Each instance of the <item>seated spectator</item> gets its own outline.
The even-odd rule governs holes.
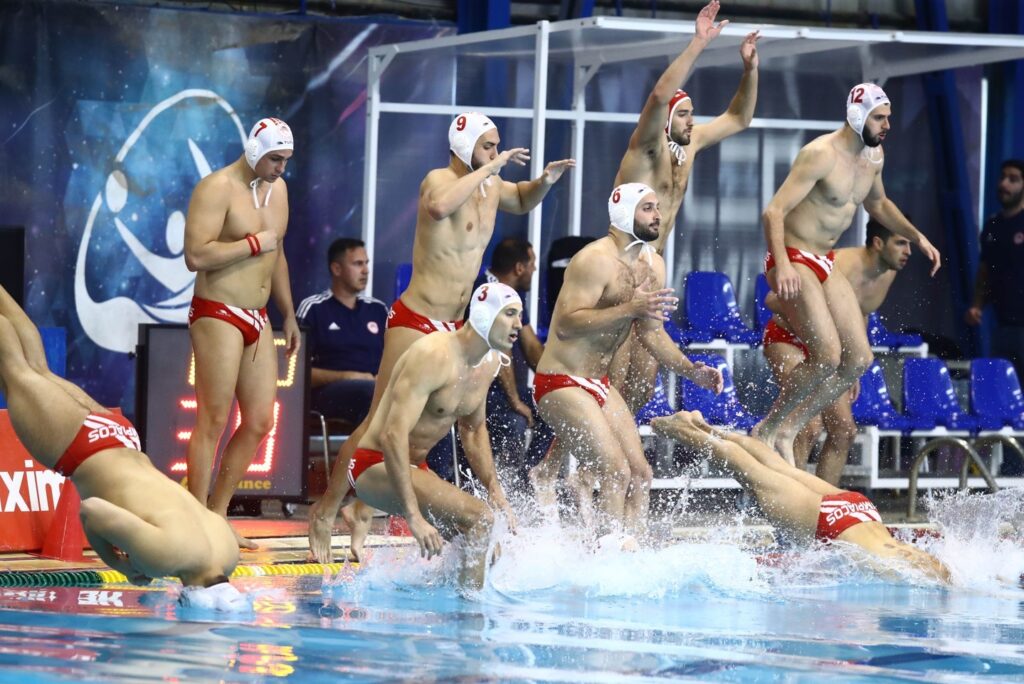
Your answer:
[[[328,248],[328,265],[331,277],[330,289],[302,300],[297,312],[298,322],[309,329],[308,340],[311,356],[311,407],[329,418],[341,419],[358,426],[368,412],[373,394],[375,381],[383,351],[383,341],[388,309],[384,303],[371,297],[359,294],[366,288],[369,275],[369,260],[363,241],[350,238],[338,238]]]
[[[536,265],[536,256],[529,242],[521,239],[507,238],[498,243],[492,255],[490,268],[482,274],[476,285],[488,282],[500,282],[518,291],[524,303],[522,318],[523,327],[513,348],[511,366],[503,367],[489,390],[487,408],[487,424],[494,461],[508,492],[529,493],[528,469],[542,459],[553,437],[551,430],[541,419],[534,403],[529,386],[529,369],[535,369],[544,348],[531,325],[525,305]],[[531,428],[531,437],[528,448],[526,441],[526,427]]]

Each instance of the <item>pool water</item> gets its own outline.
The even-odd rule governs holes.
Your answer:
[[[16,588],[0,590],[0,681],[265,681],[276,678],[305,682],[366,681],[515,681],[624,682],[656,680],[821,682],[896,681],[1024,681],[1024,589],[1019,580],[1024,563],[1020,540],[978,536],[1006,522],[985,512],[985,525],[966,525],[974,537],[923,540],[953,569],[957,585],[943,588],[910,575],[884,581],[863,570],[863,555],[842,545],[808,551],[783,551],[766,564],[756,550],[742,549],[727,537],[704,543],[678,541],[632,554],[594,550],[563,531],[527,527],[505,538],[485,589],[463,596],[454,585],[455,554],[425,562],[409,547],[378,549],[365,569],[347,568],[333,576],[243,578],[236,582],[253,596],[253,611],[229,616],[177,607],[175,584],[165,583],[143,589],[123,585],[99,587]]]

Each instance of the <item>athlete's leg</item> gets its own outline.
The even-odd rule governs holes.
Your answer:
[[[857,434],[857,426],[852,415],[851,402],[851,392],[847,391],[823,411],[822,420],[826,430],[826,439],[822,449],[816,473],[818,477],[837,487],[843,470],[848,459],[849,453]]]
[[[197,402],[196,424],[191,435],[187,451],[187,471],[188,489],[202,505],[207,506],[213,465],[220,440],[228,421],[244,350],[241,333],[229,323],[211,318],[200,318],[191,324],[190,333],[195,361],[195,386]]]
[[[81,405],[53,383],[30,367],[15,328],[6,317],[0,316],[0,389],[6,398],[9,417],[16,434],[29,453],[46,466],[52,468],[73,440],[90,410]]]
[[[801,291],[795,300],[778,300],[782,314],[797,336],[804,342],[808,349],[807,359],[796,365],[790,372],[769,412],[755,429],[754,434],[765,443],[773,446],[777,445],[777,434],[786,418],[812,393],[821,393],[821,385],[834,373],[840,362],[841,354],[839,337],[826,300],[823,287],[809,267],[802,264],[793,264],[794,268],[801,278]],[[793,463],[792,444],[798,429],[788,434],[787,448],[780,452],[789,462]],[[769,275],[770,280],[775,274],[774,268]]]
[[[235,391],[238,401],[241,420],[224,449],[218,471],[208,503],[208,508],[222,517],[227,517],[227,509],[239,483],[244,477],[258,450],[273,427],[278,373],[277,368],[277,356],[272,329],[265,325],[255,346],[246,347],[240,363]],[[258,548],[256,544],[239,536],[240,547],[253,549]]]
[[[578,387],[569,387],[552,391],[544,395],[539,405],[540,413],[553,429],[561,442],[576,455],[582,468],[596,474],[600,485],[596,506],[598,533],[604,534],[623,524],[625,513],[625,500],[631,477],[631,471],[617,439],[601,408],[590,394]]]
[[[86,394],[81,388],[53,373],[48,366],[41,337],[37,328],[24,311],[2,286],[0,288],[0,315],[4,316],[13,326],[19,338],[27,362],[30,367],[57,385],[79,403],[94,412],[105,412],[107,410]]]
[[[789,375],[796,366],[804,361],[804,354],[803,350],[787,342],[778,341],[763,347],[763,353],[777,384],[780,388],[790,381]],[[794,442],[793,456],[795,465],[802,468],[807,462],[810,452],[821,431],[821,421],[812,419],[799,434]]]
[[[835,371],[814,387],[808,399],[785,417],[776,432],[775,447],[785,455],[796,435],[811,417],[818,415],[827,406],[835,401],[857,381],[873,360],[866,333],[866,326],[855,294],[847,278],[836,268],[824,284],[823,291],[831,320],[836,331],[841,351],[840,361]]]
[[[373,399],[367,416],[342,445],[330,474],[327,488],[321,498],[309,510],[309,540],[311,553],[318,562],[326,563],[332,561],[331,535],[336,517],[342,501],[350,488],[347,480],[350,461],[371,421],[392,373],[395,364],[408,347],[424,335],[420,332],[409,328],[398,327],[385,330],[384,349],[375,384]],[[357,536],[365,538],[369,524],[359,529],[352,529],[352,540],[354,545]],[[361,512],[353,511],[353,519],[361,521],[367,517]]]
[[[529,477],[537,504],[541,508],[548,508],[557,506],[557,483],[558,477],[571,449],[569,446],[563,447],[561,442],[556,435],[543,459],[529,470]]]
[[[483,501],[460,490],[430,471],[413,468],[411,472],[412,485],[422,514],[447,540],[461,534],[465,544],[461,577],[462,586],[477,589],[482,587],[486,569],[485,557],[493,524],[493,513]],[[404,508],[400,498],[394,490],[384,464],[380,463],[370,467],[361,474],[357,483],[357,496],[368,504],[392,514],[403,515]]]
[[[653,471],[646,458],[633,415],[616,389],[612,387],[603,411],[630,468],[630,481],[625,502],[624,519],[626,530],[639,537],[644,535],[646,531],[650,496],[650,489],[653,478]]]

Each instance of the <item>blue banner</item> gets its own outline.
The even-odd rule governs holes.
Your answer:
[[[0,6],[0,175],[2,223],[26,228],[26,311],[38,325],[65,327],[68,332],[68,376],[104,404],[134,410],[134,352],[139,323],[185,323],[195,277],[184,265],[184,225],[191,191],[202,176],[239,158],[248,128],[262,116],[276,116],[291,124],[297,146],[286,176],[292,206],[286,243],[295,301],[328,285],[324,251],[333,238],[361,234],[367,50],[372,46],[454,33],[451,27],[403,22],[338,21],[324,18],[247,15],[75,3],[8,2]]]

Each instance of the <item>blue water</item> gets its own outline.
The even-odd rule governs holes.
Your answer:
[[[463,597],[453,584],[455,553],[431,562],[419,560],[410,548],[379,549],[364,570],[350,569],[332,577],[263,577],[237,581],[253,598],[253,611],[227,617],[176,606],[177,586],[34,589],[0,589],[0,681],[271,681],[509,681],[628,682],[653,680],[822,682],[895,681],[1024,681],[1024,589],[1019,580],[1024,563],[1020,540],[999,535],[994,524],[968,526],[973,537],[923,541],[951,566],[958,583],[944,588],[911,576],[883,581],[863,569],[863,557],[848,547],[782,554],[782,563],[768,566],[727,538],[705,543],[678,542],[633,554],[596,552],[562,534],[525,529],[506,540],[484,591]]]

